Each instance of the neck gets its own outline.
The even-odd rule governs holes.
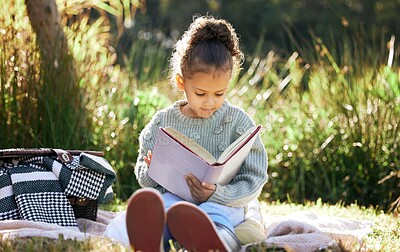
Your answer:
[[[182,113],[186,116],[193,118],[200,118],[200,117],[196,115],[190,107],[189,104],[186,104],[182,106],[181,107],[180,109]]]

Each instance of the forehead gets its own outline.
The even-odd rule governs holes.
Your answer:
[[[229,83],[231,76],[231,71],[212,71],[207,73],[203,72],[198,72],[194,73],[191,77],[186,79],[185,83],[196,89],[199,89],[205,91],[218,91],[226,89]]]

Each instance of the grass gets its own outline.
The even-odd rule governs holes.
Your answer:
[[[367,220],[373,222],[373,232],[367,235],[364,239],[363,244],[351,251],[400,251],[400,245],[398,242],[400,239],[400,220],[392,214],[386,214],[373,208],[360,207],[355,204],[345,206],[342,204],[331,205],[323,203],[319,200],[315,202],[310,202],[300,205],[298,204],[274,202],[270,203],[262,202],[261,207],[265,216],[278,215],[282,216],[290,214],[297,211],[311,211],[320,216],[334,216],[358,220]],[[12,240],[4,240],[0,242],[0,252],[11,251],[92,251],[106,252],[129,251],[129,249],[119,244],[111,242],[108,238],[91,238],[84,241],[70,240],[64,240],[62,236],[55,240],[47,238],[35,237],[33,238],[27,238]],[[100,207],[107,210],[118,211],[124,210],[125,206],[124,202],[119,201],[115,204],[111,204]],[[252,245],[248,250],[251,251],[282,251],[278,249],[266,249],[264,244]],[[341,248],[339,242],[339,248],[333,251],[346,251]]]

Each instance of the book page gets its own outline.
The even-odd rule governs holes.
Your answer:
[[[203,147],[197,143],[186,136],[182,134],[178,131],[171,127],[167,127],[162,129],[172,137],[172,138],[176,140],[183,146],[190,151],[197,155],[209,164],[216,162],[216,159]]]
[[[160,128],[153,151],[153,155],[148,172],[148,175],[156,182],[170,192],[175,194],[188,201],[194,202],[191,196],[190,191],[185,180],[184,176],[190,173],[203,182],[206,177],[208,182],[213,184],[218,183],[219,176],[222,167],[212,167],[204,160],[180,143],[162,128]],[[210,169],[212,170],[210,175]]]
[[[218,159],[219,164],[220,163],[225,163],[231,156],[235,154],[235,152],[248,142],[251,138],[253,138],[260,129],[262,127],[258,126],[256,126],[249,129],[231,144],[228,146]]]
[[[251,129],[240,137],[239,142],[234,142],[233,147],[228,150],[225,154],[226,159],[222,161],[220,165],[224,167],[219,175],[218,182],[222,185],[228,184],[232,179],[239,171],[244,161],[248,155],[252,148],[258,134],[260,132],[261,126],[256,127]]]

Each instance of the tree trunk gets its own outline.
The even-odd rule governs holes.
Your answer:
[[[82,126],[85,121],[84,116],[85,112],[78,83],[73,59],[68,50],[68,44],[63,29],[55,0],[26,0],[27,12],[33,29],[37,36],[37,42],[39,46],[41,54],[41,82],[37,86],[37,93],[38,97],[37,108],[38,125],[35,135],[44,145],[55,146],[62,148],[77,148],[76,144],[80,142]]]
[[[40,49],[43,56],[43,60],[50,65],[54,64],[55,68],[68,54],[67,42],[60,22],[60,17],[55,0],[26,0],[27,11],[31,22],[32,27],[36,34]]]

